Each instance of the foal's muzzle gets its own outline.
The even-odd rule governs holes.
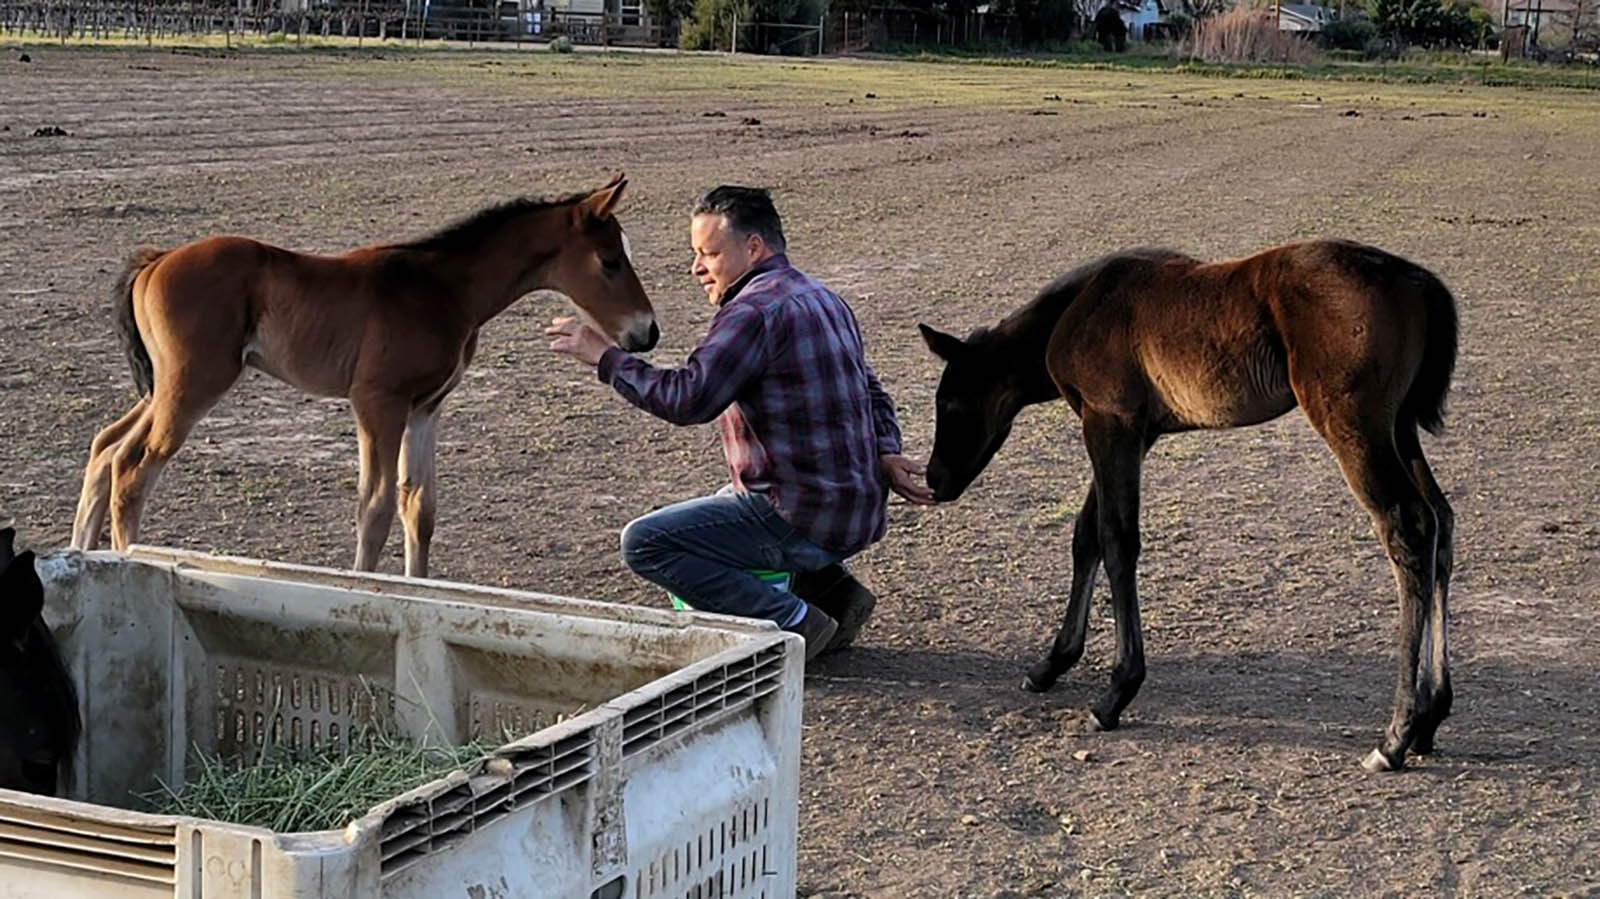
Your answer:
[[[653,317],[636,320],[627,330],[623,332],[618,341],[619,347],[629,352],[639,352],[651,350],[657,345],[660,335],[659,328]]]
[[[948,466],[937,459],[931,459],[927,466],[927,483],[937,502],[948,502],[957,499],[971,482],[971,478],[962,478],[953,473]]]

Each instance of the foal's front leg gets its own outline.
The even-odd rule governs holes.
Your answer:
[[[1075,522],[1072,543],[1072,583],[1065,616],[1048,655],[1029,669],[1023,681],[1023,689],[1035,692],[1045,692],[1082,657],[1084,649],[1091,600],[1102,558],[1099,530],[1099,514],[1096,488],[1092,483],[1087,497]]]
[[[429,549],[434,529],[436,505],[436,454],[438,411],[436,407],[413,410],[407,422],[400,451],[399,511],[405,535],[405,563],[407,577],[427,577],[429,561]]]
[[[374,571],[395,515],[399,454],[410,405],[407,400],[386,394],[366,392],[352,392],[351,400],[357,422],[360,448],[359,495],[357,517],[357,546],[354,567],[362,571]]]

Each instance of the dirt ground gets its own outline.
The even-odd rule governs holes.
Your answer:
[[[1150,676],[1117,732],[1080,736],[1071,724],[1107,679],[1112,642],[1102,586],[1085,661],[1048,695],[1021,692],[1020,674],[1046,648],[1065,605],[1069,529],[1089,477],[1074,419],[1063,403],[1029,409],[989,471],[958,504],[927,510],[895,504],[890,537],[853,563],[882,601],[858,647],[816,665],[806,691],[800,880],[805,896],[1535,896],[1600,894],[1598,658],[1600,653],[1599,388],[1600,104],[1594,95],[1457,86],[1408,87],[864,61],[811,64],[695,56],[365,52],[233,54],[36,47],[0,52],[0,515],[40,549],[66,544],[88,441],[132,400],[106,293],[130,247],[234,231],[317,252],[421,234],[495,201],[583,190],[624,169],[632,185],[621,213],[665,333],[655,361],[679,362],[711,315],[687,273],[687,212],[698,191],[727,180],[774,187],[798,265],[835,286],[857,309],[878,372],[898,400],[911,454],[929,451],[937,366],[914,332],[921,320],[958,333],[995,321],[1064,269],[1107,250],[1148,243],[1224,258],[1294,238],[1331,234],[1370,241],[1433,268],[1457,294],[1463,334],[1446,436],[1424,444],[1459,516],[1453,626],[1456,704],[1434,756],[1397,775],[1369,776],[1357,766],[1387,720],[1393,680],[1395,605],[1387,563],[1326,449],[1297,412],[1255,429],[1176,436],[1157,445],[1144,476],[1142,591]],[[623,570],[614,547],[622,524],[653,506],[715,489],[725,477],[712,428],[674,429],[633,410],[568,359],[548,353],[540,329],[563,303],[537,294],[487,326],[473,370],[445,407],[435,574],[446,578],[655,605],[663,598]],[[343,567],[352,559],[356,447],[347,409],[251,373],[199,429],[164,477],[146,518],[145,542]],[[400,569],[396,538],[384,569]]]

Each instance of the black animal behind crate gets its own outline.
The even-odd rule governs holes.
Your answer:
[[[51,633],[41,617],[44,595],[31,550],[14,555],[14,529],[0,529],[0,788],[52,795],[71,778],[71,765],[81,727],[76,690]]]
[[[1400,604],[1398,677],[1391,721],[1380,745],[1362,763],[1370,770],[1399,769],[1409,751],[1428,754],[1453,701],[1447,655],[1448,588],[1453,564],[1453,514],[1422,453],[1418,430],[1439,431],[1457,352],[1457,318],[1453,296],[1433,273],[1383,250],[1347,241],[1318,240],[1275,247],[1243,259],[1208,264],[1168,250],[1140,249],[1099,258],[1063,276],[992,329],[979,329],[964,340],[920,325],[925,342],[946,364],[937,390],[935,442],[927,479],[939,501],[956,499],[998,451],[1022,407],[1064,397],[1080,418],[1093,478],[1073,532],[1071,593],[1064,621],[1046,658],[1030,668],[1023,686],[1046,691],[1082,656],[1095,577],[1102,564],[1110,581],[1118,653],[1109,688],[1091,709],[1093,728],[1113,729],[1145,679],[1145,663],[1136,588],[1140,470],[1147,452],[1163,433],[1261,424],[1299,406],[1333,451],[1351,491],[1367,510],[1392,563]]]

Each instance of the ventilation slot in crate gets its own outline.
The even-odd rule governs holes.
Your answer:
[[[590,779],[593,774],[594,738],[588,731],[550,745],[527,748],[511,746],[496,751],[489,760],[476,766],[480,773],[463,780],[459,779],[432,795],[422,796],[392,811],[384,821],[380,851],[382,876],[392,875],[411,863],[453,845],[464,836],[508,814]]]
[[[624,718],[623,756],[630,756],[690,727],[734,710],[742,709],[779,687],[783,671],[784,651],[781,645],[768,648],[738,662],[727,664],[698,677],[691,683],[673,689],[628,711]]]
[[[694,840],[661,853],[635,877],[635,899],[756,899],[767,896],[766,886],[772,873],[769,852],[770,798],[763,798],[719,822]]]
[[[391,687],[363,677],[339,676],[272,665],[252,660],[219,659],[214,666],[217,724],[215,752],[228,761],[255,763],[267,750],[284,749],[296,752],[345,751],[359,744],[363,736],[386,730],[394,715],[394,697]]]
[[[14,859],[49,867],[62,867],[94,873],[109,879],[141,884],[176,884],[176,835],[173,827],[133,827],[72,818],[32,809],[0,804],[0,858]]]

